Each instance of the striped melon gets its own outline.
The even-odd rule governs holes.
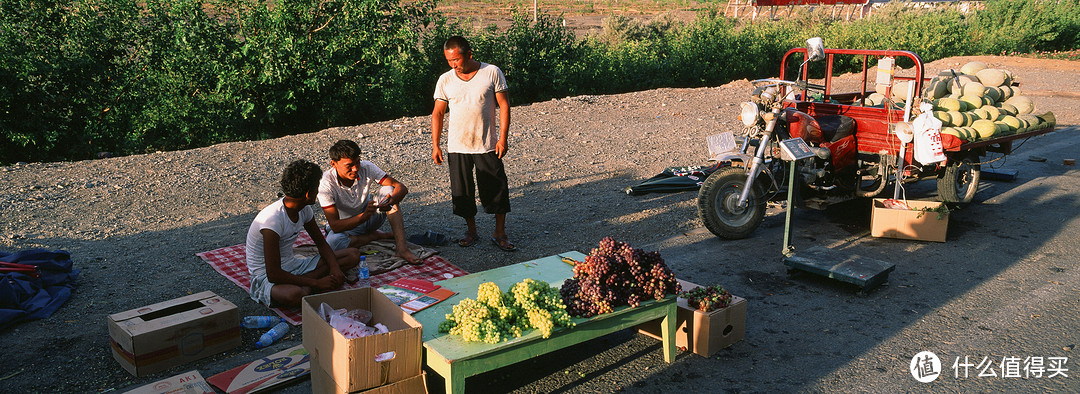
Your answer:
[[[971,82],[979,82],[976,76],[964,74],[961,74],[953,80],[953,82],[948,84],[948,88],[950,93],[961,93],[963,86]]]
[[[965,126],[965,119],[962,112],[955,111],[946,112],[950,118],[949,124],[953,126]]]
[[[966,107],[962,108],[961,107],[961,111],[967,111],[975,108],[979,108],[984,105],[981,97],[973,96],[968,96],[964,95],[966,96],[961,96],[959,100],[963,103],[967,103]]]
[[[975,115],[978,119],[989,119],[989,115],[988,111],[982,108],[978,108],[971,111],[970,112]]]
[[[952,98],[946,97],[935,100],[935,105],[936,109],[944,111],[961,111],[962,106],[959,100]]]
[[[983,97],[985,91],[985,87],[982,83],[973,81],[966,84],[962,87],[962,96]]]
[[[901,81],[895,82],[892,91],[892,96],[893,100],[897,102],[906,101],[907,96],[909,87],[911,85],[910,81]]]
[[[1035,104],[1032,100],[1025,96],[1019,95],[1012,97],[1004,102],[1016,108],[1016,113],[1021,114],[1026,114],[1034,112],[1035,108]]]
[[[995,121],[1001,116],[1000,109],[994,106],[987,105],[980,108],[988,112],[988,116],[985,120]]]
[[[932,111],[935,118],[942,121],[944,126],[952,126],[951,117],[947,111]]]
[[[975,74],[985,86],[1000,86],[1004,84],[1006,77],[1006,73],[1000,69],[987,68],[979,71]]]
[[[1007,116],[1003,116],[1001,122],[1005,124],[1009,127],[1010,131],[1014,131],[1022,126],[1019,118],[1009,115],[1005,115]]]
[[[971,61],[962,66],[960,70],[962,73],[970,75],[976,75],[978,72],[988,68],[988,65],[983,62],[979,61]]]
[[[998,107],[1000,111],[1005,115],[1010,115],[1014,116],[1018,114],[1018,109],[1010,103],[1005,102],[1003,103],[998,103],[997,107]]]
[[[1016,117],[1028,123],[1026,127],[1035,126],[1040,124],[1041,120],[1040,118],[1034,115],[1030,114],[1021,114]]]
[[[976,120],[971,126],[977,133],[977,139],[984,139],[989,138],[994,135],[997,131],[997,125],[993,121],[985,120]]]

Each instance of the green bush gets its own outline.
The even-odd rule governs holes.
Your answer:
[[[259,139],[430,112],[435,79],[448,69],[440,46],[449,35],[466,35],[473,43],[477,59],[500,66],[508,78],[512,103],[518,104],[572,95],[615,93],[654,88],[720,85],[734,79],[777,76],[781,55],[810,37],[821,36],[829,47],[911,50],[928,62],[948,56],[1034,52],[1067,52],[1080,46],[1080,0],[990,0],[976,13],[962,13],[952,8],[922,9],[897,2],[876,10],[871,18],[841,21],[822,11],[802,10],[786,20],[734,23],[709,6],[693,22],[683,23],[665,17],[647,23],[618,16],[605,20],[603,33],[578,40],[554,15],[541,14],[535,23],[530,12],[516,13],[509,28],[470,29],[436,12],[433,0],[293,0],[269,2],[261,0],[5,0],[0,5],[0,163],[89,159],[103,151],[126,154],[197,147],[227,141]],[[857,70],[862,64],[837,64],[837,71]]]

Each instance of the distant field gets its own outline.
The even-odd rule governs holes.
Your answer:
[[[662,0],[658,1],[638,0],[546,0],[538,0],[537,5],[539,12],[551,15],[561,15],[565,22],[579,37],[601,29],[601,20],[612,15],[617,15],[641,19],[650,19],[665,13],[680,20],[692,20],[698,11],[725,6],[728,2],[705,2],[682,0]],[[534,5],[533,1],[509,0],[498,1],[454,0],[443,0],[438,3],[437,10],[451,18],[471,20],[474,26],[486,26],[494,24],[501,27],[507,25],[514,11],[532,15]]]

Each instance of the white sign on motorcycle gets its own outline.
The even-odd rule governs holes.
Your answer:
[[[709,160],[718,160],[718,156],[723,153],[734,152],[738,150],[738,147],[736,143],[732,132],[726,132],[718,134],[706,136],[706,140],[708,148]]]

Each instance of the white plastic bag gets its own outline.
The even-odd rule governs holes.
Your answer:
[[[941,162],[946,160],[941,140],[941,130],[942,122],[934,117],[932,111],[933,108],[931,104],[924,103],[920,107],[923,112],[913,121],[914,135],[914,157],[917,162],[924,164],[931,164]]]
[[[334,309],[324,302],[320,306],[320,315],[336,330],[342,334],[345,338],[355,338],[384,333],[388,332],[387,327],[379,322],[373,326],[369,326],[362,321],[357,320],[358,315],[367,314],[361,317],[370,320],[371,313],[365,310],[356,310],[350,311],[346,309]]]

